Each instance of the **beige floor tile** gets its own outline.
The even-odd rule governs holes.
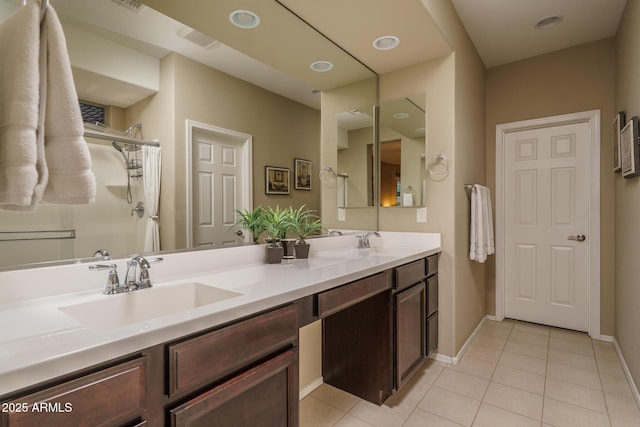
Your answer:
[[[376,427],[385,427],[402,426],[414,409],[414,407],[410,405],[402,403],[391,406],[384,404],[380,406],[374,404],[361,399],[348,413]]]
[[[506,339],[512,331],[512,325],[505,326],[493,324],[485,323],[481,329],[480,328],[479,334],[493,336]]]
[[[583,355],[553,348],[549,350],[549,362],[554,362],[576,367],[583,369],[595,371],[597,370],[595,357]]]
[[[540,359],[546,360],[548,353],[548,348],[545,346],[540,346],[523,342],[509,340],[506,345],[504,350],[507,351],[524,355]]]
[[[618,395],[623,397],[632,398],[631,390],[628,382],[625,377],[614,376],[602,373],[601,372],[600,377],[602,387],[605,393]]]
[[[491,381],[541,395],[544,393],[545,385],[545,376],[535,374],[521,370],[505,366],[499,366],[495,371]]]
[[[610,417],[611,425],[613,427],[638,427],[638,422],[629,420],[621,419],[614,417]]]
[[[418,406],[419,408],[467,427],[471,426],[481,402],[447,390],[433,386],[429,391],[425,397]]]
[[[474,342],[474,343],[469,346],[463,358],[463,359],[468,356],[478,359],[493,363],[497,363],[502,353],[502,350],[481,345]]]
[[[496,366],[497,362],[489,362],[475,358],[467,354],[461,360],[457,365],[452,365],[446,368],[462,372],[485,379],[490,379]]]
[[[474,343],[484,346],[500,350],[504,349],[506,343],[507,337],[498,337],[481,333],[476,336]]]
[[[540,425],[540,422],[506,410],[490,405],[486,403],[482,403],[472,427],[536,427]]]
[[[607,406],[610,416],[629,421],[635,421],[640,427],[640,411],[634,399],[606,393],[605,396]]]
[[[592,357],[594,357],[593,347],[590,341],[586,342],[563,338],[551,337],[549,345],[550,349],[558,349],[580,354]]]
[[[333,426],[345,413],[311,396],[306,396],[300,403],[299,412],[300,410],[300,427],[325,427]]]
[[[537,420],[541,420],[542,414],[542,410],[543,396],[497,383],[492,382],[489,386],[484,398],[483,402]]]
[[[551,378],[547,378],[545,393],[546,397],[599,412],[607,414],[607,408],[602,391],[583,386],[562,381]]]
[[[547,326],[524,322],[516,322],[513,329],[515,331],[524,331],[537,333],[543,335],[549,336],[551,328]]]
[[[609,347],[599,346],[601,345],[595,345],[596,341],[593,341],[593,345],[595,356],[598,361],[609,361],[611,362],[616,361],[620,361],[617,353],[611,344],[605,343],[603,344],[609,344]]]
[[[451,391],[476,400],[482,400],[482,399],[489,384],[489,380],[485,379],[447,368],[440,376],[433,386]]]
[[[546,348],[549,344],[549,336],[529,331],[521,330],[514,330],[509,337],[509,341],[516,341],[541,346]]]
[[[535,358],[521,354],[504,351],[498,364],[498,366],[506,366],[522,370],[528,372],[540,375],[545,375],[547,363],[545,360]]]
[[[345,414],[338,422],[334,424],[334,427],[371,427],[372,425],[356,417],[349,414]]]
[[[404,427],[426,427],[424,426],[433,427],[458,427],[462,426],[459,424],[418,408],[417,407],[407,420],[403,426]]]
[[[625,375],[619,360],[605,360],[599,359],[597,363],[597,368],[599,372],[605,374],[613,376],[621,377],[625,377]]]
[[[605,414],[576,406],[549,398],[544,398],[543,422],[560,427],[606,427],[610,426],[609,417]]]
[[[322,384],[321,386],[312,391],[310,395],[319,400],[345,412],[347,412],[361,399],[349,393],[327,384]]]
[[[587,370],[564,364],[553,362],[549,362],[547,366],[547,377],[596,389],[601,389],[600,377],[596,371],[592,370]]]
[[[412,378],[429,384],[433,384],[448,365],[436,361],[432,359],[427,359],[423,364],[421,368],[418,369]]]
[[[586,342],[591,343],[591,338],[586,333],[582,332],[575,331],[551,327],[550,330],[550,336],[553,338],[570,339],[576,341],[582,342]]]
[[[400,390],[395,393],[388,399],[387,403],[399,403],[401,402],[415,407],[424,397],[428,390],[431,388],[432,384],[426,381],[422,378],[415,375],[406,383],[402,386]]]

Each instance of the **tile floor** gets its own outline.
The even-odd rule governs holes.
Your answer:
[[[612,344],[599,341],[593,341],[585,334],[516,321],[487,321],[458,365],[454,366],[428,360],[404,388],[379,407],[328,385],[320,386],[300,402],[300,427],[348,426],[411,427],[423,426],[454,427],[458,426],[499,427],[537,426],[542,427],[587,426],[640,427],[640,411],[635,402]]]

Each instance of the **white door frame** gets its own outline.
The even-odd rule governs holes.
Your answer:
[[[505,288],[504,278],[506,265],[504,253],[505,239],[504,172],[504,142],[508,133],[531,129],[576,123],[588,123],[590,144],[589,154],[591,158],[588,174],[589,178],[589,205],[590,211],[588,237],[591,241],[589,257],[588,275],[589,279],[589,334],[592,338],[600,339],[600,333],[600,214],[600,110],[588,111],[496,125],[496,291],[496,320],[504,320]]]
[[[247,165],[243,169],[241,209],[253,209],[253,194],[252,185],[253,181],[252,148],[252,135],[247,134],[188,119],[186,121],[187,171],[187,219],[186,223],[187,247],[193,247],[193,232],[192,225],[193,205],[192,193],[193,185],[192,181],[193,165],[193,148],[192,148],[194,132],[201,130],[210,133],[218,134],[237,141],[242,144],[240,149],[243,165]]]

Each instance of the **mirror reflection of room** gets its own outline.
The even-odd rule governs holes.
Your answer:
[[[405,207],[424,206],[426,197],[425,154],[425,96],[423,94],[384,103],[380,107],[380,205],[384,207]]]

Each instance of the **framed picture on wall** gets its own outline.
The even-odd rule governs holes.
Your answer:
[[[312,164],[310,161],[296,158],[294,161],[294,165],[295,177],[294,188],[297,190],[311,190],[311,170]]]
[[[612,124],[612,143],[613,147],[614,167],[614,172],[621,172],[622,168],[621,166],[622,160],[621,150],[620,143],[620,135],[622,130],[625,125],[625,112],[623,111],[617,114]]]
[[[266,166],[265,169],[265,178],[266,186],[265,193],[270,194],[285,195],[290,194],[290,169],[278,167]]]
[[[638,117],[634,115],[623,128],[620,135],[621,165],[621,170],[624,177],[629,178],[636,176],[640,173],[640,147],[638,139]]]

